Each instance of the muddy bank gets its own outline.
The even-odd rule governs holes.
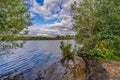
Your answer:
[[[102,65],[102,62],[98,61],[99,60],[94,60],[90,58],[87,58],[83,57],[83,58],[86,63],[86,67],[88,70],[88,72],[86,78],[83,80],[109,80],[109,74],[108,73]]]
[[[42,71],[43,78],[44,76],[43,80],[84,80],[84,79],[86,76],[86,69],[87,71],[85,63],[81,57],[78,57],[76,56],[73,62],[73,60],[65,61],[63,64],[61,61],[57,62],[52,65],[46,70],[43,72]]]
[[[60,61],[55,63],[52,65],[47,69],[45,70],[47,71],[42,72],[42,75],[44,75],[43,78],[43,80],[120,80],[120,62],[101,61],[92,59],[87,57],[75,57],[75,59],[73,62],[72,60],[68,61],[66,61],[63,65]]]

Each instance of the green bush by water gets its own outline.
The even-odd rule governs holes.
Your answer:
[[[76,51],[72,50],[72,45],[70,44],[65,44],[62,40],[60,44],[60,50],[61,48],[63,57],[61,61],[64,62],[64,60],[68,60],[72,59],[73,61],[75,53],[75,52]]]

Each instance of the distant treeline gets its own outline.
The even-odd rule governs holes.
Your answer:
[[[26,36],[0,36],[0,41],[9,41],[22,40],[70,40],[74,39],[74,36],[64,36],[50,37],[40,37]]]

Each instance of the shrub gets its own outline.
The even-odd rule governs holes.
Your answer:
[[[72,59],[73,61],[75,53],[75,52],[76,51],[72,50],[72,45],[70,44],[65,44],[62,40],[60,44],[60,50],[61,48],[63,57],[61,61],[63,62],[64,60],[68,60]]]

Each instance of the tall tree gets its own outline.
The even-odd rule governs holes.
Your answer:
[[[28,8],[25,2],[25,0],[0,0],[0,36],[1,34],[4,35],[10,35],[19,33],[22,29],[29,25],[30,25],[30,16]]]
[[[86,56],[98,57],[103,58],[111,58],[115,56],[116,58],[116,56],[120,58],[120,35],[120,1],[118,0],[84,0],[78,5],[80,6],[72,6],[72,9],[74,13],[73,19],[74,17],[75,22],[74,26],[77,32],[76,39],[76,40],[84,45],[80,50],[80,53]]]

